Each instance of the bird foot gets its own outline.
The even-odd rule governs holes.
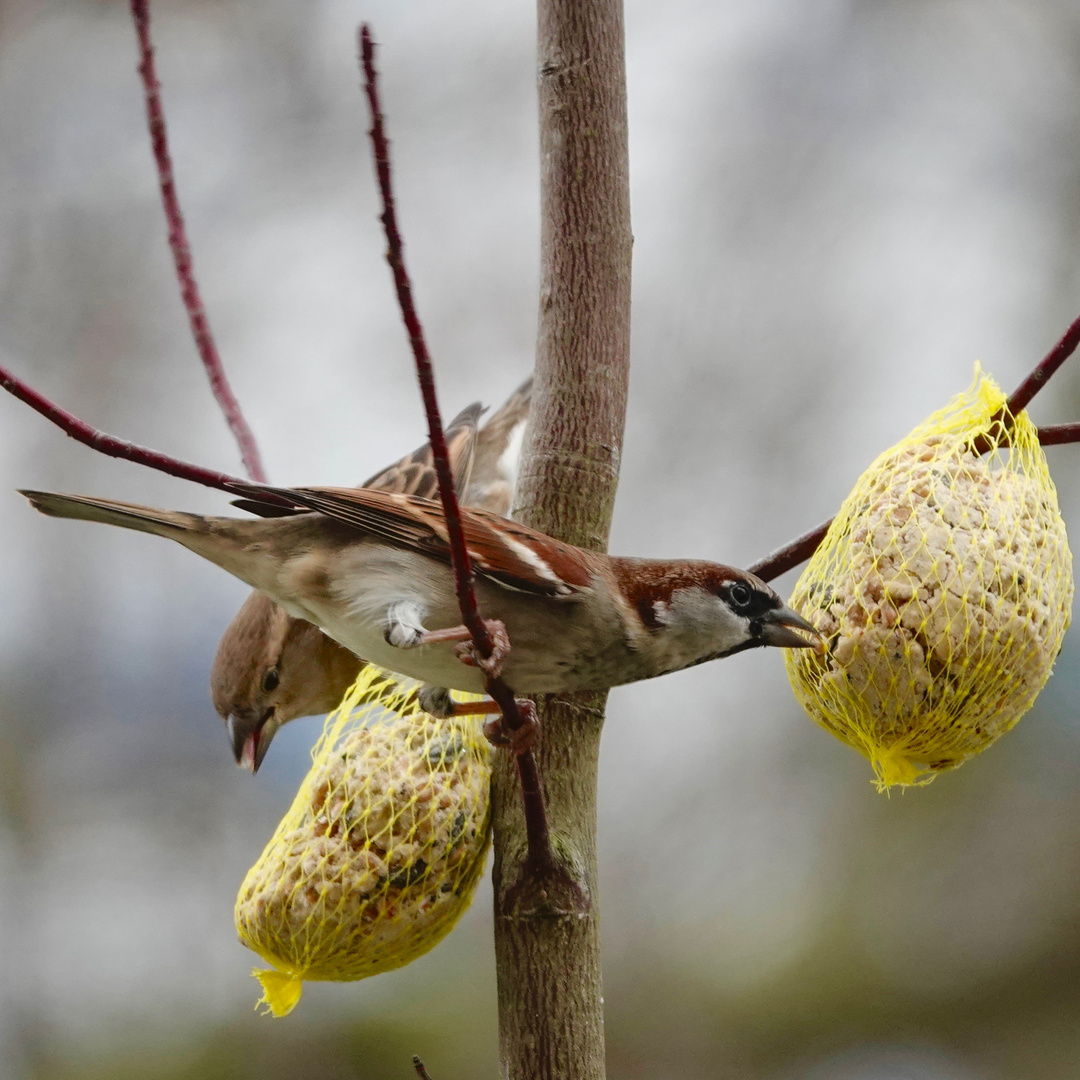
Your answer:
[[[424,645],[446,643],[458,643],[469,640],[470,634],[468,628],[462,625],[436,630],[423,630],[418,639],[417,644]]]
[[[490,679],[499,678],[502,666],[510,651],[510,641],[505,626],[501,620],[485,618],[484,623],[492,640],[493,648],[491,656],[484,658],[476,649],[471,639],[464,640],[456,646],[455,651],[459,659],[467,665],[477,667]]]
[[[453,717],[501,714],[501,708],[498,703],[490,698],[464,702],[454,701],[449,690],[425,683],[418,691],[417,696],[418,703],[421,710],[436,719],[447,719]]]
[[[534,701],[527,699],[515,699],[524,723],[516,729],[508,728],[499,704],[490,698],[469,702],[455,702],[445,688],[425,684],[418,690],[418,702],[421,709],[436,719],[445,719],[456,716],[492,715],[491,719],[484,723],[483,732],[488,741],[496,747],[508,749],[517,754],[525,753],[534,745],[540,726]]]
[[[447,719],[457,714],[456,711],[457,703],[453,701],[450,691],[446,688],[424,683],[417,692],[417,699],[419,707],[423,712],[436,719]]]
[[[507,749],[516,755],[524,754],[532,748],[539,734],[540,726],[534,702],[528,699],[515,699],[524,723],[515,730],[507,726],[505,716],[501,714],[485,722],[483,729],[484,735],[493,746]]]

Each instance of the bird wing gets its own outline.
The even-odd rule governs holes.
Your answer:
[[[510,512],[521,452],[524,428],[530,411],[533,379],[531,375],[486,421],[478,432],[472,475],[463,502],[467,505],[484,509],[506,517]]]
[[[590,586],[592,576],[586,552],[488,512],[462,507],[461,518],[466,545],[477,573],[507,587],[540,595],[570,597]],[[236,483],[230,486],[256,502],[268,493],[291,501],[297,506],[312,510],[395,544],[450,563],[451,557],[445,518],[441,503],[402,494],[352,488],[280,488]]]
[[[365,481],[362,487],[432,499],[438,499],[438,481],[430,442],[419,448]],[[446,428],[445,436],[456,495],[461,498],[469,487],[477,445],[477,431],[479,419],[485,410],[479,401],[463,409]],[[233,501],[232,505],[262,517],[284,517],[308,511],[306,507],[287,507],[253,499],[239,499]]]
[[[429,441],[396,463],[376,474],[363,483],[361,487],[416,496],[425,499],[438,499],[438,482],[431,445]],[[485,411],[480,402],[475,402],[458,414],[445,429],[445,436],[456,495],[462,497],[470,481],[477,442],[477,429],[480,416]]]

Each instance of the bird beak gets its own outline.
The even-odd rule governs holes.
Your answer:
[[[262,762],[279,725],[274,716],[275,709],[271,707],[264,715],[257,720],[232,713],[225,722],[237,765],[255,774]]]
[[[788,607],[782,606],[765,614],[762,618],[763,625],[761,635],[766,645],[789,648],[813,648],[820,653],[826,648],[825,641],[813,625]]]

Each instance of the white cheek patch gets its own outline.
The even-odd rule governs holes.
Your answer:
[[[669,673],[712,660],[755,645],[748,618],[734,612],[726,602],[713,592],[698,585],[688,585],[674,590],[668,598],[651,601],[649,607],[640,609],[643,616],[655,615],[652,632],[641,636],[635,643],[637,654],[643,658],[651,676]]]
[[[716,595],[704,589],[693,587],[677,590],[672,596],[669,610],[664,617],[657,610],[657,615],[671,628],[690,632],[711,643],[711,651],[725,651],[743,643],[749,638],[749,622],[745,617],[738,615]]]

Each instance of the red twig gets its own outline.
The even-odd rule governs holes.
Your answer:
[[[265,484],[266,476],[254,436],[229,385],[208,321],[194,274],[191,252],[176,191],[158,80],[155,68],[149,21],[149,0],[131,0],[131,10],[137,33],[140,58],[138,70],[144,89],[147,120],[168,228],[168,239],[183,300],[197,349],[207,374],[213,394],[239,447],[244,467],[253,480]]]
[[[153,468],[173,476],[232,493],[229,484],[240,482],[236,478],[170,457],[158,452],[112,436],[92,427],[72,414],[61,408],[4,368],[0,366],[0,386],[57,425],[67,434],[85,445],[106,455],[127,460]]]
[[[819,546],[832,522],[831,518],[812,530],[774,551],[764,558],[748,567],[748,571],[766,582],[770,581],[807,560]]]
[[[1059,445],[1080,442],[1080,423],[1064,423],[1066,424],[1051,425],[1038,428],[1038,435],[1041,445],[1046,446]]]
[[[410,283],[404,264],[402,239],[397,225],[388,142],[379,99],[373,41],[367,24],[360,29],[360,49],[365,91],[373,124],[369,130],[383,210],[380,216],[387,238],[387,260],[392,270],[397,296],[415,360],[429,428],[429,436],[439,483],[440,497],[446,518],[459,607],[476,649],[485,658],[490,656],[494,645],[476,605],[471,565],[463,533],[436,396],[433,371],[422,328],[413,303]],[[532,752],[517,755],[519,775],[523,793],[530,858],[536,866],[554,864],[539,773]],[[507,728],[518,730],[524,722],[511,690],[501,678],[487,678],[486,691],[501,707]]]
[[[417,1074],[419,1080],[432,1080],[422,1060],[419,1055],[413,1055],[412,1060],[413,1067]]]
[[[1064,362],[1075,352],[1080,342],[1080,316],[1070,324],[1061,338],[1010,396],[1005,407],[994,419],[1006,421],[1023,410]],[[812,555],[823,539],[832,520],[831,519],[773,552],[747,569],[765,581],[770,581],[802,563]],[[1080,442],[1080,423],[1048,426],[1038,429],[1040,441],[1044,446]],[[976,440],[972,448],[980,454],[990,450],[990,444]]]
[[[412,300],[411,286],[403,260],[403,245],[397,225],[388,144],[379,102],[373,45],[367,24],[361,28],[360,44],[366,91],[373,124],[368,134],[372,141],[377,177],[384,208],[380,218],[387,236],[388,247],[386,257],[391,268],[400,308],[416,363],[442,502],[447,519],[449,539],[456,578],[457,597],[464,624],[469,630],[479,651],[486,657],[491,655],[493,643],[476,606],[471,565],[460,522],[460,517],[435,390],[433,372],[421,325]]]
[[[1080,316],[1068,328],[1058,342],[1017,388],[1009,398],[1007,408],[1009,413],[1016,415],[1025,408],[1049,379],[1072,354],[1080,343]]]

